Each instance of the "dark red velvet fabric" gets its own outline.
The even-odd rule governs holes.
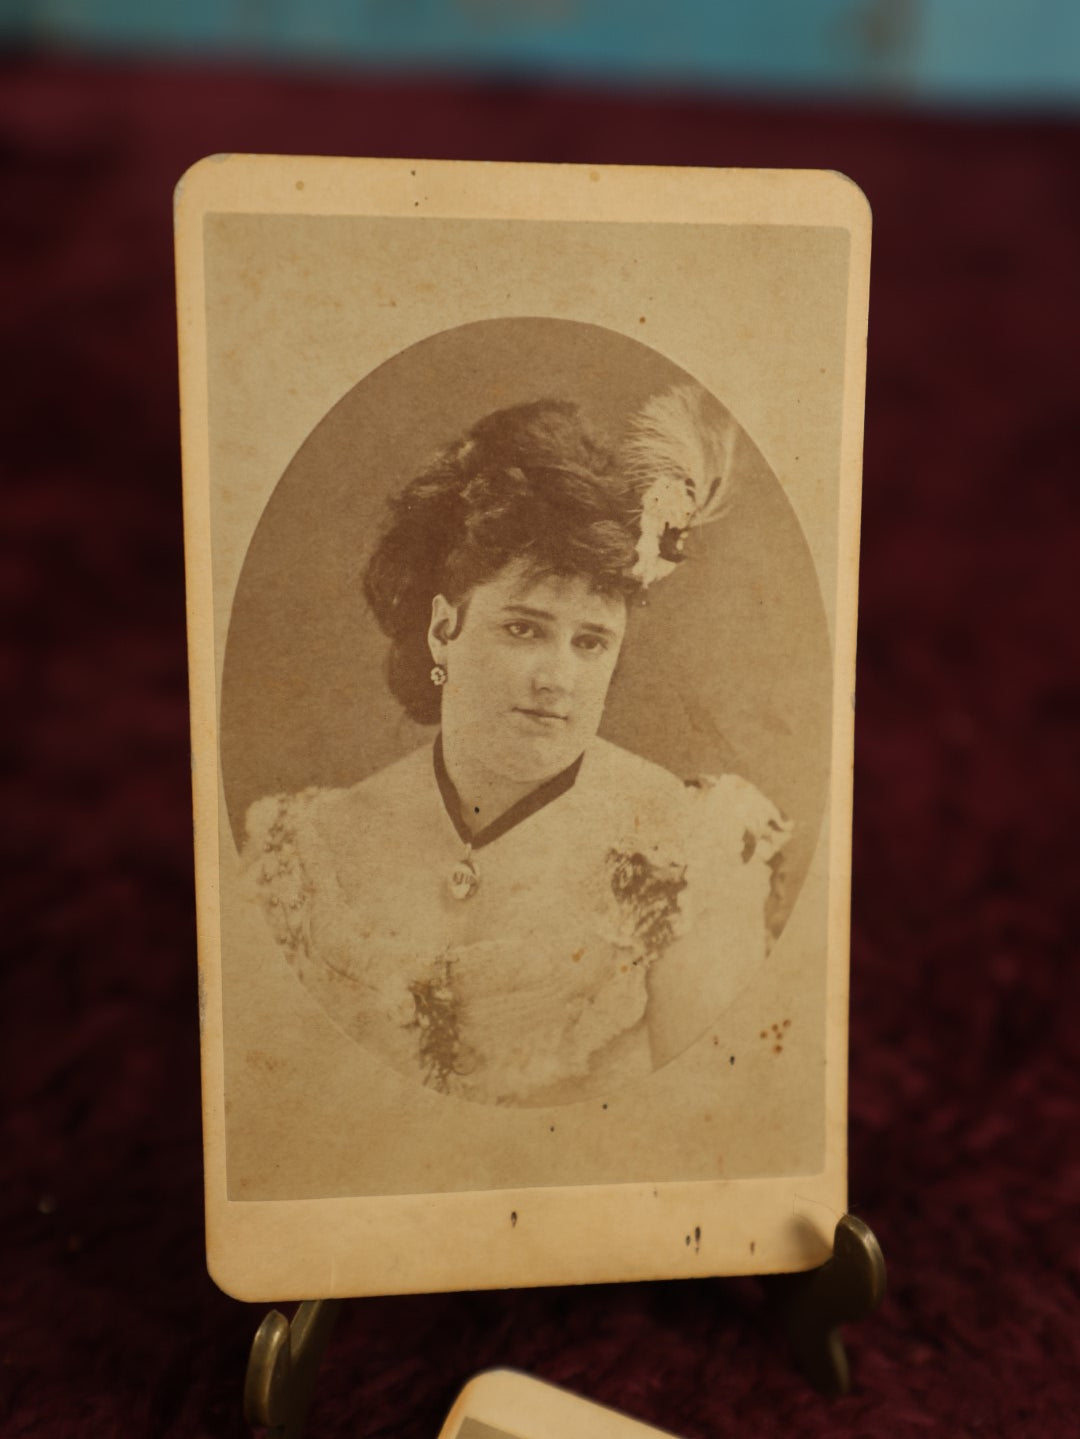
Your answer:
[[[261,1312],[218,1294],[204,1273],[170,200],[178,174],[204,152],[235,150],[839,168],[860,182],[875,209],[856,766],[851,1114],[852,1206],[878,1233],[890,1262],[891,1292],[881,1314],[849,1333],[856,1390],[838,1403],[820,1400],[791,1369],[752,1280],[382,1299],[348,1306],[322,1379],[312,1433],[433,1435],[458,1385],[483,1366],[514,1364],[688,1435],[1046,1435],[1077,1433],[1078,1142],[1077,1063],[1077,571],[1080,567],[1075,276],[1080,252],[1080,130],[1075,123],[913,117],[885,111],[822,109],[215,69],[106,66],[9,61],[0,91],[3,322],[3,872],[0,1427],[5,1435],[238,1435],[245,1352]]]

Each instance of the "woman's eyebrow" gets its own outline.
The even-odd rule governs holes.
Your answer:
[[[556,617],[550,612],[519,604],[508,604],[503,606],[503,614],[513,614],[535,619],[553,622]]]

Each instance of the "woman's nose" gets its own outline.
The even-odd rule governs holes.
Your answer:
[[[573,657],[568,646],[551,646],[538,656],[538,661],[533,673],[533,683],[537,690],[558,693],[567,693],[572,686],[572,671]]]

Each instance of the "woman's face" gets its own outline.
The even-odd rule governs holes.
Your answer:
[[[434,601],[429,641],[433,657],[446,668],[448,679],[442,691],[442,726],[448,741],[489,772],[520,783],[539,783],[566,768],[580,755],[597,732],[626,627],[626,603],[620,598],[595,594],[583,577],[531,579],[521,562],[511,563],[494,578],[472,590],[463,612],[438,595]]]

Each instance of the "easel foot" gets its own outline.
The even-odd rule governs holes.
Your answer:
[[[268,1439],[301,1439],[318,1369],[341,1305],[341,1300],[308,1300],[300,1304],[291,1323],[276,1309],[266,1316],[255,1335],[249,1358],[244,1387],[244,1413],[248,1424],[268,1429]]]
[[[867,1317],[883,1302],[886,1286],[886,1268],[883,1253],[874,1234],[864,1222],[848,1214],[836,1225],[833,1257],[817,1269],[803,1275],[785,1276],[781,1281],[781,1318],[797,1365],[817,1391],[836,1397],[850,1392],[850,1369],[839,1325]]]

